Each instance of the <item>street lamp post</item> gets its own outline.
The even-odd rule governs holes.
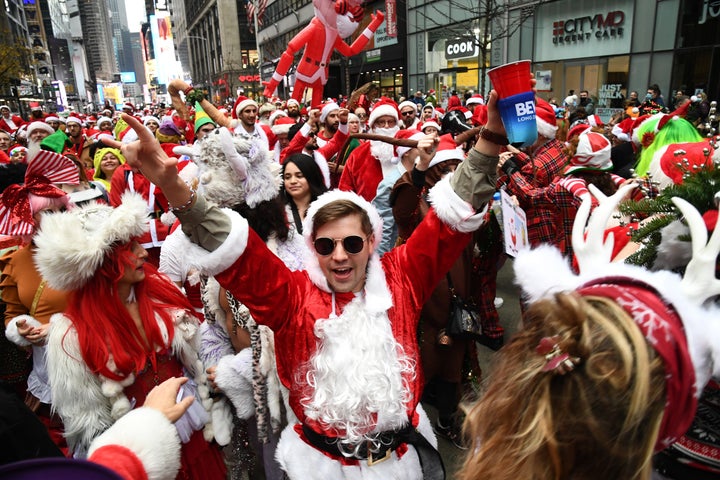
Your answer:
[[[208,40],[204,37],[196,35],[186,35],[186,40],[188,45],[190,45],[189,39],[194,39],[202,41],[204,46],[206,61],[206,68],[207,72],[206,84],[208,91],[209,96],[212,98],[212,80],[211,65],[209,47]],[[192,48],[190,51],[194,59],[195,55]]]

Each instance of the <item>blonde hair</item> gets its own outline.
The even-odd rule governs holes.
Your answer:
[[[665,402],[664,368],[661,359],[649,345],[632,319],[617,303],[602,297],[582,297],[575,293],[566,293],[534,303],[525,314],[526,326],[501,352],[483,398],[470,409],[464,426],[466,436],[475,442],[457,478],[467,480],[484,477],[496,479],[562,479],[571,478],[594,479],[618,478],[639,480],[650,478],[652,452],[659,430]],[[547,360],[534,350],[542,338],[558,335],[562,351],[580,359],[574,370],[564,375],[541,371]]]

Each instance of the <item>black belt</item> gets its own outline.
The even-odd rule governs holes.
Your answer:
[[[307,57],[305,57],[305,61],[308,63],[314,64],[317,66],[321,67],[325,67],[326,65],[326,63],[322,63],[316,60],[315,61]]]
[[[341,440],[336,437],[330,437],[316,432],[306,424],[302,424],[303,433],[308,442],[317,449],[341,458],[351,458],[359,460],[367,460],[369,466],[379,463],[389,458],[392,452],[404,443],[411,445],[415,448],[418,455],[425,480],[445,480],[444,464],[438,450],[433,447],[422,434],[410,424],[399,430],[387,431],[379,433],[375,441],[368,441],[361,444],[355,453],[349,455],[350,446],[341,448]]]

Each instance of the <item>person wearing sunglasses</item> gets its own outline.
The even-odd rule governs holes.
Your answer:
[[[381,260],[375,251],[381,237],[382,222],[376,210],[357,193],[334,190],[323,195],[310,205],[303,226],[303,236],[310,249],[304,271],[291,272],[250,228],[240,214],[214,207],[178,177],[175,164],[141,128],[137,128],[141,140],[120,146],[126,158],[166,192],[185,233],[186,247],[203,274],[214,275],[218,282],[246,305],[256,321],[274,330],[279,381],[289,390],[289,405],[296,418],[283,432],[275,454],[290,479],[367,478],[445,479],[445,474],[430,423],[419,402],[424,382],[416,334],[421,307],[470,240],[471,233],[482,225],[488,202],[494,192],[500,145],[507,142],[497,107],[497,94],[489,95],[487,131],[483,133],[465,161],[431,190],[429,197],[433,206],[405,244],[390,251]],[[422,178],[437,147],[435,137],[424,137],[418,143],[420,160],[413,174]],[[133,118],[124,117],[134,127],[139,125]]]
[[[419,122],[418,115],[418,105],[412,101],[407,100],[400,103],[398,107],[400,114],[400,118],[404,126],[403,129],[416,129]]]

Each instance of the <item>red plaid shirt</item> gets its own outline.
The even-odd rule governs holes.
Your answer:
[[[559,176],[569,159],[563,151],[564,147],[560,141],[553,139],[537,149],[533,158],[524,153],[516,155],[519,171],[504,177],[508,193],[516,196],[527,217],[528,240],[531,246],[535,247],[543,243],[553,243],[556,237],[556,229],[553,206],[545,203],[537,203],[533,198],[534,191],[548,186],[555,177]]]

